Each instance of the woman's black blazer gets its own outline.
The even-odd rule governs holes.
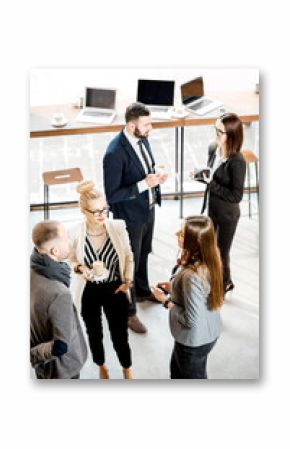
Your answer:
[[[238,203],[242,200],[246,170],[246,163],[242,154],[239,152],[234,154],[218,167],[214,173],[213,178],[208,187],[209,192],[211,199],[215,196],[229,203]],[[209,147],[208,162],[208,166],[212,168],[216,155],[216,145],[212,145]]]

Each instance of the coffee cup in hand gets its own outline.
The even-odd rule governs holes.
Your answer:
[[[101,261],[95,261],[93,264],[93,271],[96,276],[101,276],[103,275],[104,267],[104,263]]]
[[[156,174],[160,175],[161,176],[167,175],[166,174],[166,165],[164,164],[158,164],[156,167]]]

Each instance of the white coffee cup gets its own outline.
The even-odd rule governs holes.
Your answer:
[[[95,261],[93,264],[93,271],[96,276],[102,276],[104,269],[104,263],[101,261]]]
[[[156,167],[156,174],[160,175],[162,176],[166,174],[166,165],[164,164],[158,164]]]
[[[53,116],[53,121],[58,124],[60,124],[64,122],[65,120],[64,114],[59,112],[58,113],[54,113]]]

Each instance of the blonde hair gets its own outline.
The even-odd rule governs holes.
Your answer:
[[[86,209],[88,204],[86,203],[91,200],[95,200],[101,198],[103,198],[103,194],[95,188],[93,181],[85,180],[81,182],[80,182],[76,188],[77,191],[80,195],[79,204],[81,209]]]

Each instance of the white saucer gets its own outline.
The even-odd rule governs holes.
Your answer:
[[[178,113],[174,111],[173,110],[171,114],[172,118],[183,118],[187,117],[190,113],[189,111],[185,110],[183,111],[179,113]]]
[[[51,121],[51,125],[55,127],[61,127],[65,126],[68,122],[68,120],[64,120],[61,122],[56,122],[53,118]]]
[[[106,268],[105,270],[104,268],[102,276],[98,276],[94,275],[93,280],[93,282],[97,282],[105,280],[108,278],[109,272]]]

